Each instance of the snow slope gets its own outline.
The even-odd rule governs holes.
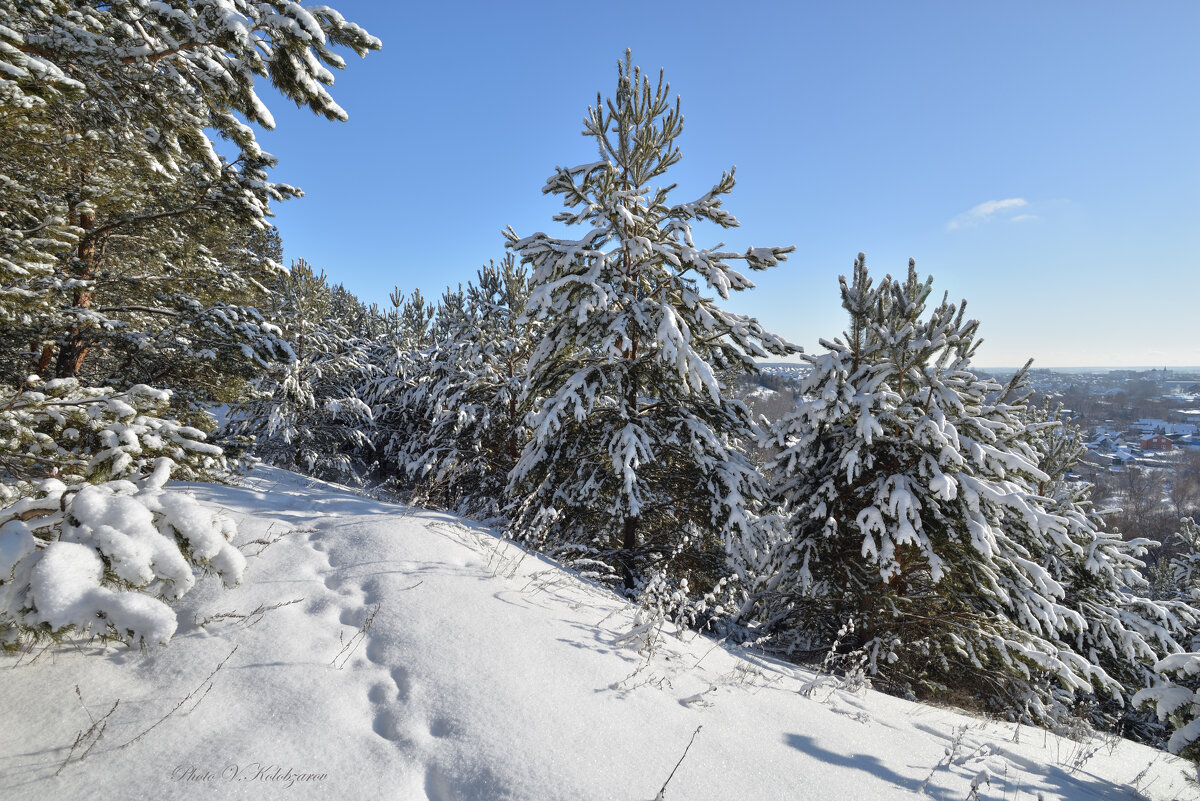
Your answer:
[[[610,594],[455,517],[379,503],[281,471],[261,468],[240,487],[193,485],[192,492],[238,519],[244,551],[259,551],[253,540],[279,538],[251,561],[243,587],[226,592],[207,579],[179,604],[180,630],[170,647],[144,652],[82,644],[0,658],[0,797],[7,799],[276,799],[612,799],[652,801],[695,738],[662,796],[670,801],[714,799],[966,799],[976,783],[980,799],[1200,799],[1186,762],[1125,741],[1077,742],[1012,724],[985,721],[867,691],[854,694],[808,671],[736,654],[703,637],[635,630],[633,608]],[[222,612],[250,613],[262,606],[262,614],[199,623]]]

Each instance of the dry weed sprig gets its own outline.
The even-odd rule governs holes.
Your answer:
[[[689,742],[680,758],[672,770],[653,801],[665,801],[665,792],[669,783],[678,769],[682,764],[703,725],[698,725],[696,729],[693,733]]]
[[[62,771],[72,760],[77,750],[83,749],[75,761],[82,762],[100,740],[106,730],[108,719],[115,711],[120,703],[119,699],[113,703],[112,707],[98,720],[93,717],[83,701],[79,686],[75,685],[75,691],[81,706],[91,722],[91,726],[86,730],[78,732],[64,761],[55,772],[53,776],[58,776]]]
[[[213,623],[229,620],[238,621],[248,628],[260,622],[267,612],[303,602],[305,598],[301,597],[268,606],[261,604],[249,613],[227,612],[215,614],[204,619],[194,618],[195,625],[202,628]]]
[[[213,678],[224,666],[237,650],[239,646],[235,645],[229,653],[195,689],[190,692],[163,717],[132,739],[119,747],[123,749],[139,741],[170,717],[190,700],[199,693],[198,697],[189,712],[194,711],[214,686]]]
[[[349,640],[344,642],[341,649],[333,659],[330,664],[337,669],[342,669],[363,641],[382,605],[377,604],[371,609],[356,633]],[[407,589],[415,588],[419,583]],[[340,658],[342,664],[338,664]]]

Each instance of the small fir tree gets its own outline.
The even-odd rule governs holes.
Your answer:
[[[334,294],[323,273],[318,273],[302,258],[293,263],[286,277],[277,283],[275,294],[279,304],[274,313],[290,346],[292,360],[272,367],[254,382],[254,397],[233,410],[228,428],[232,435],[252,437],[256,454],[273,464],[330,479],[354,482],[359,480],[366,469],[355,456],[371,449],[367,431],[372,425],[371,409],[357,396],[357,389],[374,369],[366,360],[367,344],[354,336],[334,306]]]
[[[509,253],[499,265],[491,263],[479,271],[477,284],[470,284],[464,292],[448,293],[441,305],[435,327],[437,343],[430,362],[429,379],[421,397],[430,425],[426,438],[411,441],[407,454],[408,469],[417,481],[416,501],[449,507],[480,519],[499,519],[508,474],[516,462],[527,436],[524,421],[527,409],[522,400],[523,374],[539,325],[521,320],[529,290],[528,274]]]

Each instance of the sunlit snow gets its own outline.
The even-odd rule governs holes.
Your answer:
[[[170,646],[146,651],[69,644],[3,657],[0,702],[7,713],[0,731],[0,785],[4,799],[181,798],[450,799],[611,799],[651,801],[661,792],[664,799],[966,799],[1154,799],[1197,798],[1200,788],[1187,782],[1188,763],[1153,749],[1111,738],[1075,740],[843,686],[837,680],[742,652],[697,635],[636,625],[634,608],[616,596],[453,516],[383,504],[275,469],[262,468],[238,487],[192,485],[193,493],[237,519],[241,549],[251,556],[242,586],[230,591],[204,580],[177,606],[180,626]]]

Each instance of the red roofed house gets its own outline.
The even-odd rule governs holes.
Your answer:
[[[1170,450],[1174,447],[1172,441],[1164,435],[1159,434],[1141,440],[1140,447],[1144,450],[1151,450],[1166,451]]]

